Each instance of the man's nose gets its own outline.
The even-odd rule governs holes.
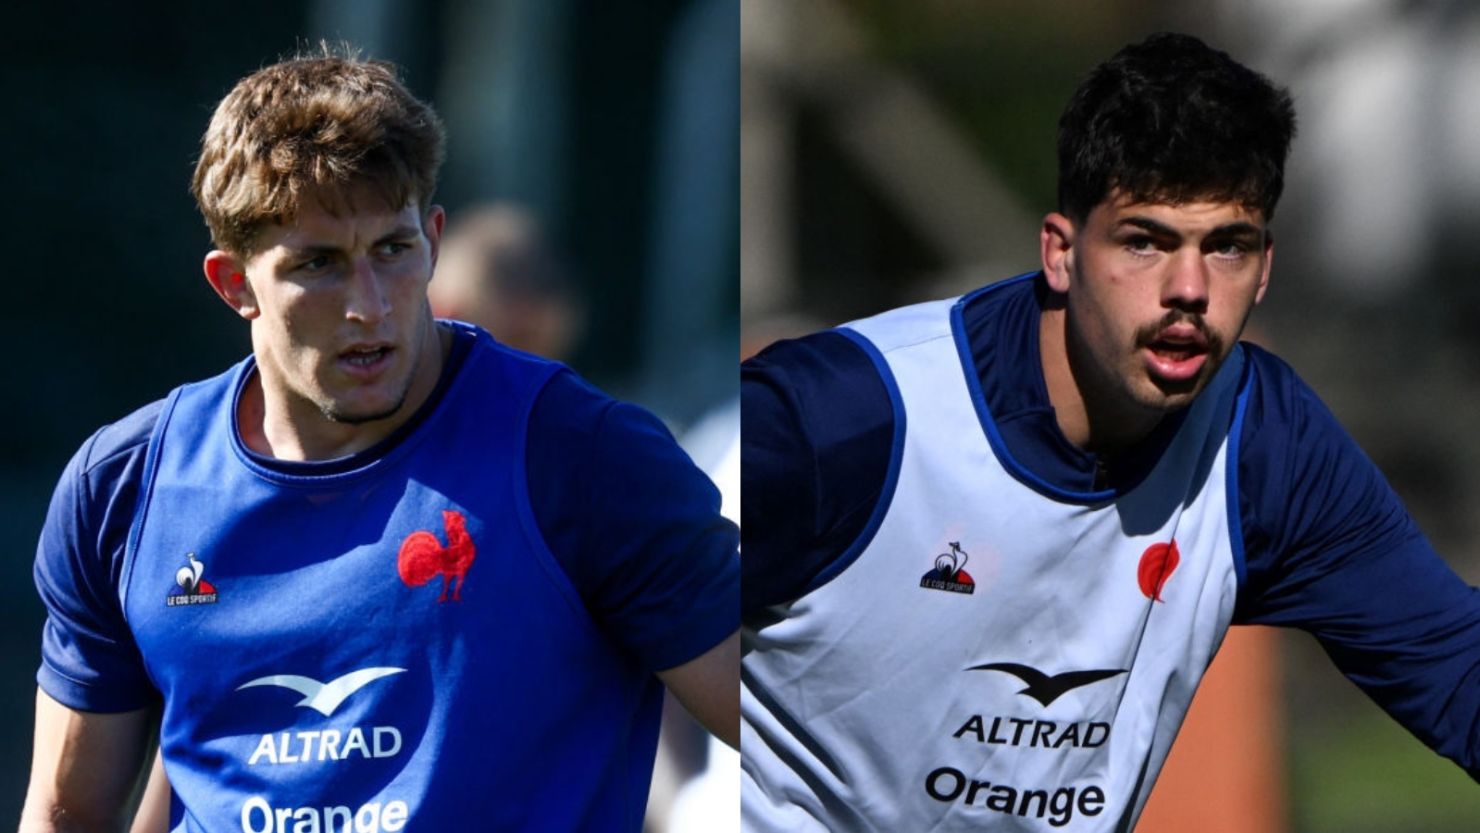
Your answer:
[[[1208,266],[1200,252],[1188,249],[1176,252],[1172,259],[1164,282],[1161,299],[1163,307],[1170,309],[1180,309],[1192,312],[1205,312],[1208,304],[1209,277]]]
[[[381,279],[370,259],[362,257],[354,259],[348,284],[345,305],[345,314],[348,319],[370,324],[380,323],[390,312],[389,297],[381,283]]]

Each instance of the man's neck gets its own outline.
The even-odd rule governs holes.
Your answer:
[[[295,402],[291,396],[264,386],[261,366],[255,371],[242,392],[237,411],[240,435],[247,448],[260,455],[286,461],[309,461],[337,459],[363,451],[384,440],[404,424],[424,405],[435,389],[451,350],[453,335],[450,329],[432,322],[421,360],[424,365],[416,371],[404,401],[394,413],[382,419],[359,423],[346,423],[333,420],[300,399]]]
[[[1110,391],[1096,390],[1091,373],[1081,370],[1077,372],[1071,357],[1067,330],[1066,311],[1061,299],[1053,299],[1041,312],[1039,331],[1039,347],[1044,379],[1059,430],[1067,440],[1078,448],[1099,454],[1112,455],[1135,445],[1151,434],[1164,415],[1133,406],[1122,406]]]

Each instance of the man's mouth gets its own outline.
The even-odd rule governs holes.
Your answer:
[[[351,363],[366,366],[370,365],[389,352],[389,348],[382,347],[363,350],[356,350],[350,351],[344,354],[344,359]]]
[[[1158,341],[1148,345],[1148,349],[1158,356],[1171,361],[1184,361],[1195,356],[1203,354],[1206,350],[1199,345],[1179,342]]]
[[[1209,341],[1200,329],[1186,325],[1175,325],[1161,329],[1145,344],[1147,368],[1153,376],[1163,381],[1173,383],[1184,383],[1195,379],[1205,364],[1209,351]]]
[[[370,376],[376,374],[388,364],[394,348],[388,345],[373,345],[355,346],[339,354],[339,363],[347,372],[357,376]]]

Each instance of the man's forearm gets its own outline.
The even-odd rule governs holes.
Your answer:
[[[150,723],[148,710],[111,714],[84,712],[68,708],[38,689],[31,775],[19,829],[23,833],[112,833],[123,830],[128,806],[142,771]]]

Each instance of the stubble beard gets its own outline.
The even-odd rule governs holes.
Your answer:
[[[405,405],[417,377],[418,366],[423,357],[424,347],[418,346],[394,403],[387,408],[368,414],[356,414],[346,413],[337,409],[332,401],[319,403],[319,410],[325,419],[334,423],[351,426],[359,426],[391,418],[399,414]],[[436,327],[434,323],[431,328],[435,339]]]
[[[386,409],[368,414],[356,414],[346,413],[336,409],[333,403],[321,403],[320,411],[326,420],[334,423],[351,426],[364,425],[393,417],[400,412],[409,394],[409,380],[407,385],[403,388],[395,403]]]
[[[415,378],[415,371],[408,373],[393,404],[386,408],[370,413],[349,413],[337,408],[335,402],[327,401],[319,403],[319,410],[326,420],[342,425],[355,426],[364,425],[391,418],[400,413],[406,402]]]
[[[407,374],[393,404],[380,410],[368,413],[350,413],[339,409],[334,402],[326,400],[317,404],[322,415],[329,422],[350,426],[360,426],[391,418],[400,413],[407,400],[416,377],[414,360],[411,369]]]

